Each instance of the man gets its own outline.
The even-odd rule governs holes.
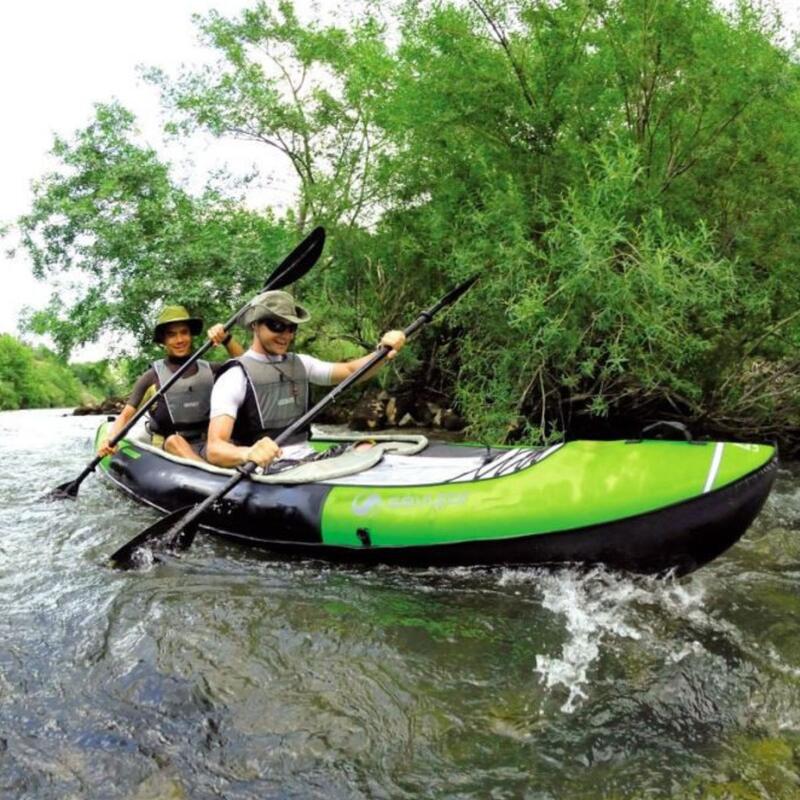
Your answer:
[[[243,316],[242,324],[252,330],[252,345],[245,354],[228,362],[216,379],[212,393],[207,452],[208,462],[225,467],[235,467],[251,460],[263,467],[283,454],[272,439],[304,414],[309,406],[309,384],[328,386],[340,383],[366,363],[372,354],[348,362],[325,362],[307,355],[288,352],[298,326],[310,320],[310,313],[285,291],[268,291],[256,297]],[[392,330],[383,335],[381,343],[392,348],[387,358],[393,359],[406,342],[403,331]],[[299,432],[289,444],[305,443],[307,431]],[[363,377],[368,379],[378,370],[380,364]]]
[[[150,409],[148,422],[153,444],[174,455],[202,462],[204,450],[213,377],[224,365],[220,363],[213,364],[199,358]],[[153,396],[191,356],[193,352],[192,337],[202,332],[203,320],[191,316],[184,306],[166,306],[158,317],[154,332],[154,341],[162,345],[165,352],[165,358],[157,360],[137,381],[126,404],[98,448],[97,454],[103,456],[117,452],[108,443],[131,419],[142,404],[148,402]],[[208,337],[216,345],[224,344],[230,356],[235,357],[244,353],[242,346],[226,332],[223,325],[217,324],[208,329]]]

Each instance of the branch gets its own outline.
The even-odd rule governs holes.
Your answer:
[[[779,321],[766,330],[764,334],[745,350],[741,358],[746,358],[755,350],[760,346],[762,342],[782,327],[800,316],[800,309],[787,317]]]
[[[729,117],[714,126],[709,126],[712,132],[703,140],[692,146],[691,140],[686,149],[692,148],[696,152],[711,145],[745,110],[753,99],[754,95],[750,97],[731,113]],[[700,159],[700,155],[694,155],[682,163],[678,164],[668,172],[659,191],[662,193],[667,190],[673,181],[696,165]],[[701,136],[702,129],[697,125],[693,138]]]
[[[499,25],[489,14],[482,4],[477,0],[471,0],[494,32],[497,37],[498,42],[505,52],[510,62],[519,82],[522,91],[526,101],[532,109],[536,109],[536,102],[527,84],[523,71],[511,52],[511,48],[510,43]]]

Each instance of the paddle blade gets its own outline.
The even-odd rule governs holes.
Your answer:
[[[71,499],[73,500],[77,498],[80,482],[74,480],[61,484],[43,496],[43,501],[53,501],[65,499]]]
[[[139,568],[158,560],[158,553],[167,552],[174,552],[187,549],[193,539],[199,523],[195,520],[187,524],[182,523],[184,519],[195,506],[185,506],[167,514],[128,542],[111,555],[110,560],[113,566],[124,570]]]
[[[480,273],[474,275],[457,286],[453,289],[438,302],[434,308],[437,311],[456,302],[459,298],[471,288],[480,277]]]
[[[314,266],[322,252],[325,242],[325,229],[319,225],[286,257],[270,276],[264,286],[264,290],[273,290],[282,288],[300,279]]]

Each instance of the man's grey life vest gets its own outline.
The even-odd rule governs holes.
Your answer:
[[[208,362],[201,359],[196,362],[197,370],[191,377],[185,375],[178,379],[151,411],[149,424],[152,432],[166,436],[176,432],[188,439],[201,439],[205,435],[208,425],[210,409],[210,398],[214,380],[213,372]],[[172,378],[173,373],[166,364],[165,359],[153,362],[159,388]]]
[[[265,436],[274,438],[305,413],[308,407],[309,389],[308,375],[302,361],[296,354],[290,353],[280,360],[261,361],[243,355],[226,363],[219,374],[234,366],[240,367],[245,373],[247,388],[244,402],[238,411],[232,434],[232,442],[238,445],[248,446]],[[285,445],[305,441],[308,434],[307,430],[298,431]]]

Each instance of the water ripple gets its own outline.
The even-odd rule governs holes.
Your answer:
[[[797,798],[800,794],[800,483],[794,470],[784,470],[761,518],[740,544],[708,567],[686,578],[655,580],[597,570],[485,569],[420,570],[343,568],[316,562],[286,561],[203,538],[187,556],[129,574],[106,565],[108,554],[155,518],[90,475],[75,502],[42,503],[42,492],[76,475],[91,455],[89,443],[97,421],[48,411],[0,413],[0,448],[13,468],[0,474],[0,796],[18,798],[230,798],[577,798]]]

